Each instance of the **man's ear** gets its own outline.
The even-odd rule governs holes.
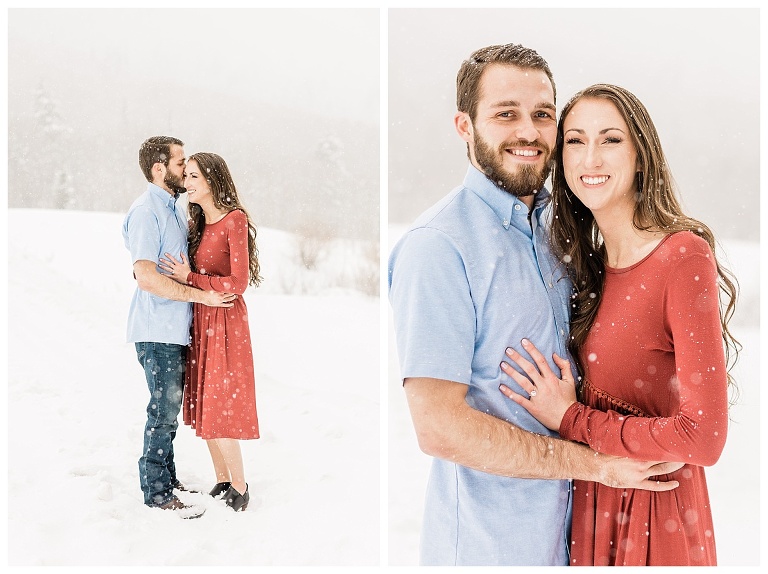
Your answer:
[[[466,112],[457,112],[454,117],[454,123],[456,131],[463,140],[468,143],[472,142],[474,139],[472,123],[469,116]]]

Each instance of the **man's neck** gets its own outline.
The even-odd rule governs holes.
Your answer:
[[[535,195],[527,195],[529,196],[518,197],[518,199],[528,207],[529,213],[532,211],[532,208],[535,201]]]
[[[169,189],[165,183],[163,182],[152,181],[153,185],[154,185],[162,189],[172,196],[175,196],[175,192]]]

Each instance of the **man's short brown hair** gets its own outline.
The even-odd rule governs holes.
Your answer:
[[[183,146],[184,144],[180,139],[169,136],[154,136],[147,139],[141,146],[139,152],[139,165],[148,182],[152,182],[152,176],[151,171],[154,164],[162,163],[167,167],[171,156],[170,145],[176,145]]]
[[[479,97],[480,81],[483,72],[488,65],[496,63],[515,66],[519,68],[540,70],[546,73],[552,85],[554,96],[556,92],[553,76],[546,61],[535,51],[518,44],[508,44],[504,45],[494,45],[476,50],[468,59],[463,62],[457,76],[457,107],[458,111],[467,113],[474,122]]]

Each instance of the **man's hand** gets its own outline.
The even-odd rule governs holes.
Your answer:
[[[677,480],[662,481],[650,478],[671,473],[683,467],[685,463],[679,462],[652,462],[636,460],[608,455],[599,455],[605,458],[603,459],[598,482],[613,488],[630,488],[660,492],[672,490],[680,485]]]
[[[237,297],[237,294],[227,293],[222,293],[214,291],[210,291],[196,290],[196,302],[197,302],[210,307],[233,307],[234,301]]]

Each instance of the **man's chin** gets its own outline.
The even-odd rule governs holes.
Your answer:
[[[501,175],[486,171],[486,176],[497,184],[496,185],[513,195],[519,198],[532,196],[542,189],[545,181],[539,178],[510,178],[507,174]]]

